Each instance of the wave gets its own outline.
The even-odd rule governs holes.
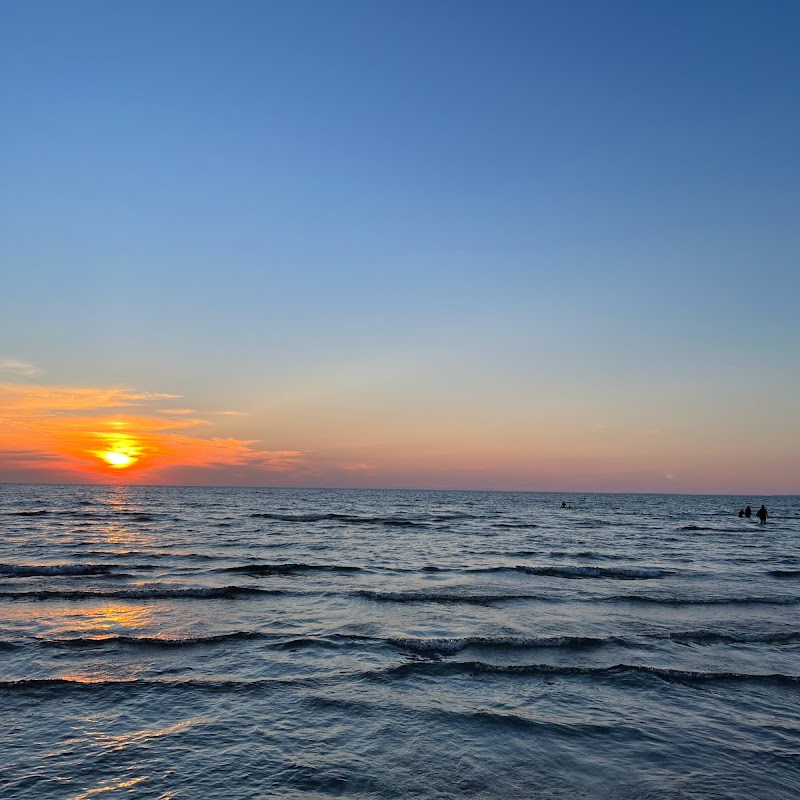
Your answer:
[[[419,526],[424,527],[424,523],[401,517],[363,516],[336,513],[306,514],[259,513],[249,515],[254,518],[272,519],[279,521],[298,523],[309,522],[332,521],[354,524],[381,524],[390,526],[407,527]]]
[[[571,523],[572,526],[578,528],[585,528],[592,529],[608,527],[618,524],[616,521],[597,519],[591,520],[577,520]]]
[[[609,601],[652,603],[670,605],[722,605],[729,604],[736,605],[757,604],[792,605],[800,602],[800,598],[788,595],[780,596],[746,596],[724,597],[683,597],[671,596],[663,597],[643,595],[621,595],[605,598]]]
[[[666,575],[674,574],[673,571],[657,568],[639,568],[579,566],[557,566],[535,567],[519,565],[512,567],[494,567],[470,569],[469,572],[484,572],[507,571],[511,570],[531,575],[566,578],[567,579],[602,579],[625,580],[646,580],[660,578]]]
[[[599,648],[611,644],[622,644],[623,640],[613,637],[604,638],[569,636],[547,637],[543,638],[502,636],[494,637],[471,637],[422,639],[412,638],[391,638],[386,641],[401,649],[425,655],[445,655],[459,652],[465,649],[485,648],[490,649],[515,649],[560,648],[572,650],[583,650]]]
[[[322,648],[329,649],[338,648],[344,645],[369,643],[378,644],[386,644],[391,642],[379,637],[355,634],[341,634],[334,633],[321,635],[296,636],[288,639],[283,639],[274,643],[275,648],[290,650],[296,650],[302,648]]]
[[[230,694],[261,692],[277,684],[296,684],[302,682],[302,678],[295,679],[281,678],[264,678],[254,681],[223,679],[214,680],[190,679],[181,680],[169,679],[133,679],[105,680],[58,678],[45,678],[41,679],[25,679],[0,681],[0,692],[31,693],[39,697],[58,698],[70,693],[122,692],[127,697],[133,689],[149,692],[160,689],[172,692],[182,690]]]
[[[0,576],[9,577],[78,576],[86,576],[99,575],[121,577],[115,570],[120,569],[149,570],[156,569],[155,565],[144,564],[132,565],[108,564],[58,564],[52,565],[0,564]]]
[[[800,682],[800,677],[778,673],[709,672],[669,669],[639,665],[620,664],[604,667],[569,667],[544,664],[498,665],[475,661],[426,661],[409,662],[385,669],[368,670],[357,673],[356,677],[384,682],[420,675],[426,677],[462,675],[469,676],[493,675],[501,677],[566,678],[597,678],[603,680],[629,679],[633,676],[656,679],[693,686],[714,683],[749,683],[768,684],[796,688]],[[23,679],[0,681],[0,692],[31,693],[40,697],[56,699],[70,693],[90,693],[121,692],[128,697],[131,691],[140,690],[150,692],[160,690],[172,693],[179,691],[205,692],[226,694],[261,693],[278,684],[299,684],[308,679],[300,678],[263,678],[256,680],[214,679],[130,679],[108,680],[57,678]]]
[[[777,673],[748,673],[681,670],[640,665],[620,664],[603,667],[575,666],[564,666],[544,664],[505,665],[473,661],[428,661],[407,662],[390,668],[365,671],[364,677],[380,680],[390,680],[421,674],[425,676],[472,675],[496,675],[546,677],[583,677],[616,678],[638,675],[657,678],[665,681],[692,685],[717,682],[747,682],[770,683],[795,687],[800,683],[800,676]]]
[[[114,564],[70,564],[48,565],[26,565],[0,564],[0,575],[7,577],[68,576],[107,575],[118,567]]]
[[[710,644],[714,643],[737,644],[755,644],[778,645],[791,644],[800,641],[800,631],[778,633],[740,634],[706,630],[678,632],[669,633],[664,637],[676,642],[684,644]]]
[[[502,522],[497,522],[499,523],[494,523],[493,527],[509,529],[534,529],[539,527],[539,525],[532,523],[524,523]]]
[[[39,640],[40,646],[48,648],[69,649],[97,649],[112,646],[121,646],[139,648],[171,649],[213,645],[231,642],[255,640],[266,640],[277,637],[278,633],[274,635],[242,631],[208,636],[175,638],[155,637],[141,637],[122,635],[98,637],[81,637],[66,639],[47,639]]]
[[[465,594],[445,592],[431,592],[409,591],[385,592],[370,590],[359,590],[356,595],[379,602],[467,604],[481,605],[495,602],[516,601],[562,602],[563,598],[557,596],[528,594]],[[780,596],[692,597],[636,595],[612,595],[587,598],[579,602],[619,602],[646,603],[681,606],[686,605],[723,605],[727,604],[742,605],[752,604],[791,605],[799,603],[800,598],[788,595]]]
[[[435,603],[458,604],[471,604],[480,605],[494,602],[524,600],[535,600],[546,601],[554,599],[536,595],[520,594],[462,594],[439,592],[418,592],[412,591],[384,592],[369,590],[360,590],[354,594],[362,597],[380,602]]]
[[[248,631],[235,632],[205,636],[174,637],[114,635],[97,637],[81,637],[61,639],[37,639],[37,645],[44,648],[65,649],[101,649],[111,647],[120,647],[150,649],[176,649],[223,645],[231,643],[251,641],[267,642],[276,648],[293,650],[308,647],[336,648],[349,644],[365,642],[391,644],[391,641],[369,636],[354,634],[333,634],[299,636],[283,633],[272,633]],[[9,649],[19,646],[7,642]],[[0,641],[0,650],[4,646]]]
[[[624,556],[611,553],[605,553],[588,550],[582,550],[578,551],[572,550],[552,550],[546,555],[550,558],[571,559],[587,559],[592,560],[615,561],[624,560]]]
[[[48,510],[44,509],[30,511],[26,510],[6,512],[9,516],[39,516],[46,515],[50,513]]]
[[[140,511],[119,509],[108,509],[104,508],[98,511],[87,509],[82,510],[74,509],[66,509],[52,510],[46,509],[11,511],[5,512],[8,516],[40,516],[52,514],[65,517],[94,519],[103,518],[113,518],[125,516],[136,522],[148,522],[155,521],[157,515],[150,513],[144,513]]]
[[[175,649],[222,645],[252,641],[268,643],[271,647],[287,650],[306,648],[323,648],[330,649],[367,644],[390,647],[403,652],[432,657],[448,656],[467,650],[505,650],[509,651],[547,649],[578,651],[594,650],[609,646],[630,647],[635,645],[621,637],[559,636],[548,637],[478,636],[427,638],[403,637],[383,637],[344,633],[296,635],[273,632],[238,631],[204,636],[175,637],[114,635],[54,639],[36,638],[36,646],[51,649],[99,649],[119,647],[149,649]],[[772,644],[788,644],[800,640],[800,632],[759,636],[734,636],[706,631],[699,631],[656,636],[682,643],[741,642]],[[0,641],[0,650],[10,650],[24,647],[23,643]]]
[[[682,531],[702,531],[725,532],[742,532],[742,527],[724,527],[706,526],[690,524],[690,525],[683,526],[676,529]]]
[[[213,571],[218,572],[244,574],[254,576],[289,575],[304,572],[322,571],[327,572],[356,572],[361,571],[361,567],[346,565],[319,565],[302,563],[270,564],[256,564],[219,568]]]
[[[111,590],[41,590],[19,591],[0,591],[0,598],[14,600],[69,600],[102,599],[108,598],[145,600],[156,599],[236,599],[242,597],[288,594],[282,590],[265,589],[237,586],[226,586],[224,587],[146,588]]]

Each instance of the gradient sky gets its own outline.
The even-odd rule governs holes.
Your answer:
[[[320,1],[34,0],[3,4],[0,49],[0,480],[326,486],[387,486],[559,490],[800,493],[800,157],[800,4],[793,2],[630,2]],[[108,465],[107,452],[128,454],[129,467]]]

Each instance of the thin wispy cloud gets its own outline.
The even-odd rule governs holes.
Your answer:
[[[0,359],[0,377],[35,377],[42,374],[42,370],[30,363],[15,359],[8,358]]]
[[[15,383],[0,383],[0,413],[8,414],[18,410],[27,413],[53,413],[102,409],[120,408],[137,405],[143,401],[153,400],[174,399],[179,396],[162,393],[139,393],[120,388],[107,388],[35,385]]]

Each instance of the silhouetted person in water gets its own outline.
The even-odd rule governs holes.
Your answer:
[[[560,508],[567,508],[567,505],[565,501],[562,501]]]
[[[766,520],[768,516],[767,511],[763,503],[757,513],[757,515],[762,525],[766,524]]]
[[[742,519],[745,515],[744,509],[741,509],[738,513],[738,517]]]
[[[749,504],[745,509],[745,510],[744,514],[747,519],[751,518],[752,514],[752,510]]]

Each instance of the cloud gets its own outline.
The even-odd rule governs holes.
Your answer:
[[[157,481],[159,475],[178,468],[209,469],[245,468],[254,474],[292,473],[309,469],[307,457],[301,450],[261,450],[258,441],[200,435],[200,431],[213,423],[190,415],[197,412],[189,408],[171,409],[158,408],[155,403],[178,396],[159,392],[140,392],[118,387],[48,386],[14,383],[0,383],[0,467],[35,469],[38,464],[87,480],[94,480],[114,474],[116,478],[136,480],[144,474]]]
[[[27,413],[54,413],[97,410],[98,409],[119,408],[135,405],[144,400],[161,399],[173,399],[180,396],[160,393],[133,393],[127,390],[118,388],[107,388],[52,386],[6,383],[0,385],[0,414]]]
[[[36,462],[49,462],[58,460],[59,456],[53,453],[43,451],[18,449],[19,450],[10,449],[0,450],[4,461],[27,465]]]
[[[15,359],[7,359],[0,359],[0,376],[5,375],[24,377],[34,377],[41,374],[41,370],[32,364]]]
[[[372,471],[376,469],[375,465],[367,463],[354,463],[350,464],[344,464],[340,466],[343,470],[355,472],[363,472]]]
[[[243,412],[232,410],[225,410],[221,411],[213,412],[215,415],[226,416],[250,416],[249,412]]]

